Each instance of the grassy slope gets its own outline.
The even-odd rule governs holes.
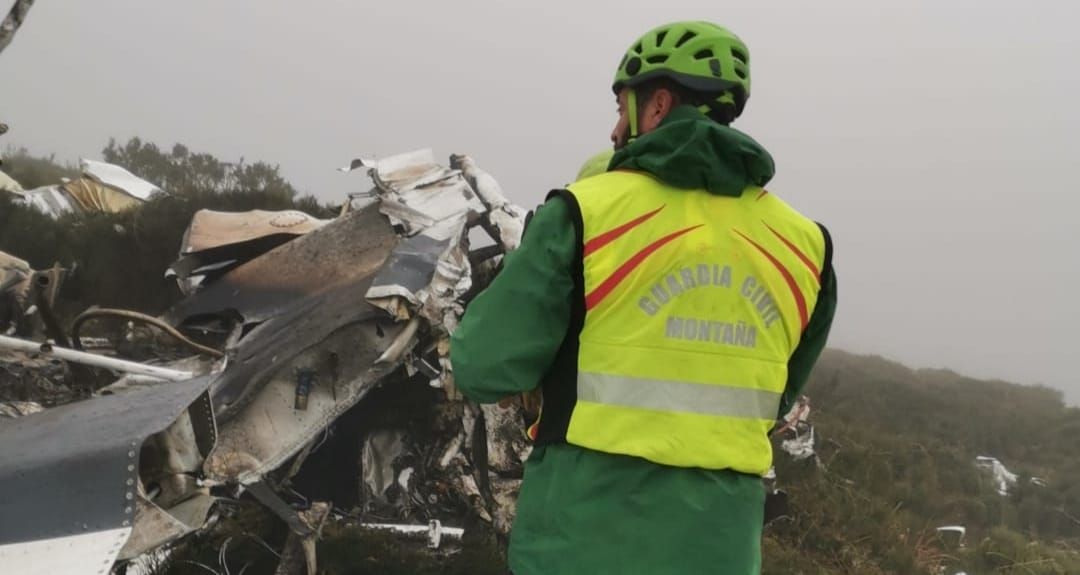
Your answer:
[[[777,466],[782,486],[791,493],[795,517],[769,526],[764,544],[766,573],[930,573],[943,566],[946,573],[1080,573],[1080,524],[1069,516],[1080,516],[1080,448],[1074,440],[1080,428],[1080,410],[1065,408],[1059,391],[997,382],[975,381],[947,371],[914,371],[886,360],[827,351],[806,391],[812,398],[821,467],[809,462],[793,462],[781,453]],[[1021,479],[1009,497],[998,496],[991,478],[972,464],[976,455],[996,456]],[[936,526],[965,525],[968,530],[964,548],[937,538]],[[1032,476],[1047,480],[1046,488],[1029,483]]]

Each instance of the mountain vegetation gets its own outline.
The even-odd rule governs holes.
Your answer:
[[[819,362],[805,391],[812,399],[817,458],[797,461],[778,451],[777,464],[778,484],[790,494],[791,516],[768,525],[764,542],[765,574],[843,573],[1046,574],[1080,573],[1080,443],[1080,409],[1065,406],[1061,391],[994,381],[978,381],[946,370],[913,370],[888,360],[828,350]],[[1003,496],[993,473],[974,464],[977,456],[994,457],[1018,477]],[[937,527],[962,525],[966,530],[963,540]]]

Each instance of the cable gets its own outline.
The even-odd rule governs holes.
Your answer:
[[[81,345],[79,337],[79,332],[83,323],[90,320],[103,317],[118,317],[143,322],[158,328],[170,335],[185,345],[201,353],[217,358],[222,358],[225,354],[219,350],[199,344],[185,336],[173,327],[158,318],[134,311],[108,308],[92,308],[84,312],[75,318],[72,325],[72,342],[75,349],[81,350]]]

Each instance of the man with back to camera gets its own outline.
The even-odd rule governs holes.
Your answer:
[[[542,394],[541,418],[529,429],[536,443],[528,460],[508,552],[515,575],[627,573],[759,573],[764,492],[760,478],[771,468],[772,452],[768,434],[776,419],[793,405],[826,341],[836,306],[836,282],[829,233],[763,188],[774,174],[773,158],[757,142],[728,125],[742,113],[750,92],[749,50],[732,32],[708,22],[678,22],[653,29],[632,45],[619,64],[613,84],[620,116],[611,136],[616,152],[604,166],[582,169],[587,177],[551,194],[531,222],[519,249],[506,257],[503,272],[471,304],[452,340],[451,359],[458,388],[469,398],[488,404],[539,388]]]

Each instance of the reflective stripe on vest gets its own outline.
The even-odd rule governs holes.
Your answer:
[[[767,434],[775,421],[787,377],[787,365],[816,303],[826,243],[818,226],[761,188],[750,188],[737,198],[711,195],[702,190],[675,190],[644,174],[614,171],[578,182],[568,188],[581,210],[585,321],[578,340],[577,397],[566,433],[567,442],[592,449],[636,456],[666,465],[732,470],[763,475],[771,465],[771,448]]]
[[[579,373],[577,382],[578,400],[609,405],[740,418],[769,419],[775,417],[781,394],[775,392],[717,385],[705,385],[674,381],[668,381],[598,373]]]

